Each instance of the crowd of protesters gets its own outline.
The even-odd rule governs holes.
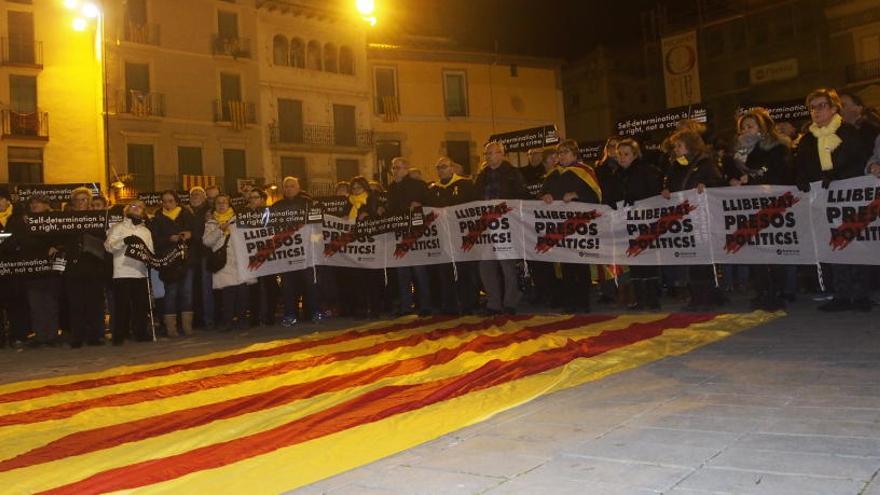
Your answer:
[[[141,200],[124,205],[124,219],[102,235],[86,232],[64,235],[27,235],[23,215],[50,212],[49,199],[33,195],[23,208],[13,205],[9,192],[0,191],[0,227],[13,238],[0,246],[3,255],[63,256],[67,263],[64,271],[6,278],[0,287],[5,345],[39,347],[67,343],[72,347],[105,344],[105,321],[109,322],[112,343],[153,340],[155,328],[169,338],[192,335],[195,328],[227,331],[277,323],[288,328],[300,322],[319,322],[328,317],[374,318],[412,314],[492,315],[517,313],[525,295],[531,305],[574,313],[590,312],[593,299],[634,310],[660,310],[662,297],[681,298],[687,309],[706,310],[726,304],[726,291],[753,289],[753,308],[777,311],[806,291],[816,292],[817,267],[781,265],[608,266],[531,262],[528,278],[517,260],[492,260],[397,268],[386,278],[382,270],[324,266],[255,278],[239,270],[233,241],[237,213],[267,208],[268,192],[254,186],[235,193],[245,205],[234,208],[231,194],[214,186],[192,188],[185,206],[175,191],[162,192],[160,206],[152,213]],[[609,137],[601,160],[588,164],[581,161],[577,142],[565,139],[555,147],[530,150],[528,166],[516,167],[506,160],[503,143],[491,142],[484,146],[484,163],[472,178],[447,156],[436,160],[436,180],[428,184],[403,156],[392,160],[388,189],[361,176],[337,183],[336,194],[347,198],[349,204],[342,214],[353,221],[403,213],[423,206],[448,207],[477,200],[524,199],[618,205],[683,190],[746,185],[795,185],[806,192],[817,181],[825,188],[833,181],[869,174],[880,176],[880,117],[856,96],[819,88],[805,98],[812,119],[800,132],[789,123],[775,122],[762,107],[745,111],[736,118],[736,135],[729,141],[711,138],[704,125],[685,120],[654,150],[631,138]],[[817,296],[822,311],[872,310],[871,292],[880,280],[876,267],[825,265],[820,269],[831,290]],[[159,300],[152,301],[149,268],[142,262],[125,254],[127,245],[141,242],[159,258],[185,246],[185,261],[158,271],[165,292]],[[269,209],[306,209],[313,200],[295,177],[285,177],[281,185],[282,196]],[[72,192],[65,210],[107,209],[107,201],[83,187]]]

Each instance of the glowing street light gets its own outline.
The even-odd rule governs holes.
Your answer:
[[[64,0],[64,3],[65,7],[71,10],[75,9],[78,5],[78,0]]]
[[[79,17],[78,17],[73,20],[73,22],[72,26],[74,30],[80,32],[85,31],[88,25],[86,19]]]
[[[364,16],[369,16],[373,14],[375,10],[375,0],[356,0],[356,7],[358,11]]]
[[[81,12],[85,17],[93,19],[98,17],[100,14],[100,10],[95,4],[91,3],[87,3],[83,5]]]

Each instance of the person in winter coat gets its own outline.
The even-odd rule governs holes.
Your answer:
[[[407,213],[426,204],[428,199],[428,191],[427,186],[423,180],[413,178],[410,174],[410,165],[408,160],[402,157],[397,157],[392,160],[392,180],[389,185],[388,198],[385,212],[389,215],[399,215]],[[428,316],[431,312],[431,296],[427,266],[396,267],[398,290],[398,304],[397,315],[406,315],[413,312],[413,288],[418,298],[418,312],[420,316]]]
[[[322,320],[321,307],[318,295],[318,288],[314,281],[312,269],[302,269],[281,274],[281,294],[284,311],[281,322],[283,327],[290,327],[296,324],[300,298],[302,300],[303,314],[304,319],[316,321]],[[302,189],[298,178],[289,176],[282,179],[282,188],[283,198],[272,205],[271,210],[307,210],[312,202],[312,197]]]
[[[112,284],[114,307],[114,316],[112,322],[112,341],[114,345],[122,345],[124,340],[133,336],[136,341],[150,341],[151,336],[147,326],[147,318],[151,296],[149,291],[147,266],[142,262],[125,255],[126,247],[140,239],[152,253],[154,248],[151,233],[145,224],[146,208],[142,201],[136,200],[125,207],[124,220],[112,226],[107,233],[107,238],[104,244],[106,250],[113,255],[113,280]]]
[[[688,130],[675,132],[669,139],[673,150],[674,162],[670,167],[664,179],[664,189],[660,192],[664,198],[669,199],[670,193],[692,189],[696,189],[699,194],[703,193],[707,187],[719,187],[724,185],[723,177],[716,161],[710,156],[708,148],[698,133]],[[714,285],[713,265],[689,265],[688,270],[688,282],[690,297],[687,309],[698,310],[721,304],[722,300],[721,294]]]
[[[617,146],[617,160],[620,166],[619,179],[621,197],[625,204],[631,205],[635,202],[658,195],[661,189],[661,172],[655,166],[642,160],[642,155],[640,146],[635,140],[627,138],[620,141]],[[660,310],[660,266],[643,266],[635,265],[630,267],[630,278],[635,294],[635,301],[628,307],[635,310],[642,309]]]
[[[862,176],[865,172],[865,164],[870,153],[857,129],[844,121],[840,113],[842,104],[835,90],[822,88],[814,91],[807,96],[806,103],[810,113],[812,122],[807,133],[801,138],[796,157],[796,182],[801,190],[810,191],[812,181],[821,181],[822,188],[827,188],[833,181]],[[864,266],[859,265],[831,264],[833,278],[834,298],[818,308],[823,311],[842,311],[852,309],[863,311],[871,311],[872,304],[868,296]]]
[[[455,280],[452,263],[428,266],[435,288],[439,289],[440,297],[439,301],[441,314],[472,314],[477,308],[479,288],[478,273],[476,262],[460,262],[456,264],[458,279]],[[476,194],[473,183],[470,179],[462,177],[454,172],[455,168],[451,159],[447,157],[441,157],[437,162],[435,167],[439,178],[428,187],[428,205],[435,207],[449,207],[469,202],[475,200]]]
[[[165,285],[165,295],[163,301],[163,320],[169,337],[177,336],[178,313],[180,313],[180,328],[186,336],[192,334],[193,310],[192,288],[193,270],[188,261],[189,253],[194,248],[191,243],[195,222],[191,211],[180,206],[178,194],[172,190],[162,192],[162,206],[157,212],[151,224],[151,230],[157,256],[162,257],[182,244],[186,245],[187,257],[179,269],[167,270],[163,281]]]
[[[220,300],[221,328],[227,331],[246,328],[247,318],[249,290],[248,285],[256,284],[256,279],[240,272],[236,258],[237,254],[235,244],[230,237],[235,234],[235,213],[230,204],[230,197],[224,193],[220,193],[215,199],[215,206],[206,223],[203,238],[203,242],[210,252],[215,252],[222,249],[226,249],[226,263],[221,269],[212,275],[212,285],[220,294]]]
[[[764,108],[755,108],[741,115],[737,122],[738,134],[736,151],[733,158],[739,175],[731,178],[729,182],[731,186],[748,185],[791,185],[794,181],[794,173],[789,139],[777,133],[775,122]],[[751,271],[757,294],[752,303],[753,308],[774,311],[784,308],[784,300],[782,294],[785,277],[785,266],[772,264],[751,265]]]
[[[595,171],[578,160],[578,143],[573,140],[565,140],[556,147],[559,165],[557,171],[546,179],[539,196],[547,205],[555,201],[601,204],[603,192],[601,188]],[[590,311],[590,291],[592,283],[589,266],[577,263],[562,263],[561,268],[563,279],[566,312],[575,313],[585,313]]]
[[[338,271],[340,292],[344,301],[343,305],[351,310],[354,318],[374,318],[380,315],[384,306],[382,299],[384,292],[383,270],[366,268],[344,268]],[[378,197],[370,191],[367,179],[362,176],[357,176],[351,179],[349,201],[348,219],[353,222],[380,217],[378,212],[379,206]]]
[[[518,169],[504,159],[505,149],[503,144],[496,141],[485,144],[484,151],[485,162],[481,166],[481,170],[474,181],[478,200],[513,199],[530,199],[525,183]],[[480,276],[487,295],[486,315],[495,315],[504,313],[515,314],[517,305],[522,295],[518,283],[517,260],[480,260],[479,265]]]
[[[67,263],[63,276],[64,289],[67,300],[68,323],[71,330],[71,347],[76,348],[86,345],[104,345],[104,299],[105,269],[103,245],[105,234],[102,230],[100,233],[88,232],[78,233],[66,236],[64,244],[64,252]],[[82,186],[72,191],[68,207],[69,211],[90,211],[92,195],[91,190]]]
[[[207,254],[202,241],[206,222],[213,206],[208,202],[206,190],[199,186],[193,186],[189,192],[190,201],[189,208],[194,218],[192,244],[193,248],[190,254],[191,265],[194,271],[194,285],[193,289],[194,297],[195,320],[204,327],[209,328],[214,327],[215,311],[213,289],[211,285],[212,274],[207,268]]]
[[[0,348],[4,347],[8,341],[11,346],[20,347],[26,341],[29,329],[28,312],[26,292],[21,289],[21,276],[8,276],[0,285],[0,310],[5,317],[5,322],[0,318]],[[9,190],[0,187],[0,234],[2,234],[2,243],[0,243],[0,259],[7,260],[15,260],[18,256],[19,247],[16,239],[12,239],[12,229],[22,222],[21,208],[13,205]],[[2,328],[8,328],[8,335],[4,335]]]

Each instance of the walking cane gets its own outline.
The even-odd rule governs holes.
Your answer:
[[[147,279],[147,287],[148,305],[152,338],[153,342],[157,342],[156,330],[153,311],[153,301],[151,283],[151,270],[148,266]]]

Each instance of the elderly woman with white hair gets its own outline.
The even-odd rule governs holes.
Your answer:
[[[151,337],[147,327],[147,317],[150,301],[147,266],[143,262],[125,255],[126,245],[141,242],[153,252],[153,242],[151,233],[144,223],[146,216],[144,203],[138,200],[131,203],[124,210],[125,218],[108,230],[105,249],[113,255],[113,287],[114,314],[112,322],[112,340],[114,345],[122,345],[125,339],[133,336],[136,341],[150,341]]]

